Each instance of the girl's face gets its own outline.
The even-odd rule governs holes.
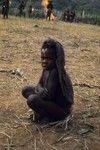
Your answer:
[[[44,70],[49,70],[53,69],[56,65],[56,60],[49,51],[48,49],[43,49],[41,52],[41,58],[42,66]]]

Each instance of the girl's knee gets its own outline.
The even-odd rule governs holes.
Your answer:
[[[38,100],[38,96],[35,94],[33,94],[29,96],[27,100],[27,104],[29,107],[34,106],[35,106]]]
[[[22,95],[26,98],[28,98],[29,95],[34,93],[34,87],[32,86],[26,86],[22,88]]]
[[[22,94],[25,98],[25,94],[27,91],[28,87],[26,86],[22,88]]]

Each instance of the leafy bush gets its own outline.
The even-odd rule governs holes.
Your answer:
[[[100,25],[100,16],[98,15],[86,15],[83,19],[81,16],[77,16],[76,21],[77,22],[81,22],[89,24]]]
[[[35,9],[34,13],[34,17],[37,18],[44,18],[45,17],[43,11],[39,9]]]

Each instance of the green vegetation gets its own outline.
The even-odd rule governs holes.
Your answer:
[[[98,0],[52,0],[54,5],[54,8],[57,13],[57,17],[60,18],[61,15],[66,8],[68,8],[72,10],[75,10],[76,12],[76,16],[77,16],[76,18],[77,22],[82,22],[91,24],[95,24],[100,25],[100,1]],[[43,15],[41,13],[41,0],[25,0],[26,5],[30,3],[33,4],[33,5],[36,10],[35,17],[43,17]],[[20,0],[11,0],[12,4],[11,2],[10,13],[12,14],[16,14],[16,13]],[[4,0],[0,0],[0,5],[1,3]],[[84,11],[84,18],[82,15]]]

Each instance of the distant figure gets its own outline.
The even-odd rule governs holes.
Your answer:
[[[66,13],[67,15],[66,9],[63,14],[63,21],[66,21]]]
[[[75,19],[75,11],[71,11],[70,14],[70,22],[73,22]]]
[[[75,11],[71,11],[68,9],[64,11],[63,17],[63,21],[68,22],[73,22],[75,19]]]
[[[49,2],[47,6],[47,10],[46,21],[48,17],[50,22],[50,18],[52,13],[53,7],[52,0],[49,0]]]
[[[69,22],[70,20],[70,13],[69,9],[66,9],[64,12],[63,16],[63,20],[66,22]]]
[[[32,5],[30,5],[29,8],[28,12],[29,18],[32,16]]]
[[[25,13],[23,11],[25,7],[24,1],[21,1],[21,2],[18,8],[19,10],[19,15],[20,17]]]
[[[29,6],[28,14],[29,18],[33,16],[34,14],[34,7],[33,9],[32,5]]]
[[[47,40],[43,42],[41,49],[41,61],[43,69],[42,74],[40,78],[39,83],[35,86],[27,86],[22,89],[22,94],[27,100],[27,104],[35,113],[36,114],[30,117],[34,118],[34,120],[32,121],[39,122],[40,122],[44,120],[44,119],[48,119],[48,121],[59,121],[64,119],[71,114],[72,107],[73,101],[73,89],[71,80],[67,72],[66,72],[64,67],[65,63],[65,58],[64,51],[63,47],[59,42],[52,39],[47,39]]]
[[[2,4],[2,14],[4,19],[7,18],[8,18],[9,8],[9,0],[4,0]]]

